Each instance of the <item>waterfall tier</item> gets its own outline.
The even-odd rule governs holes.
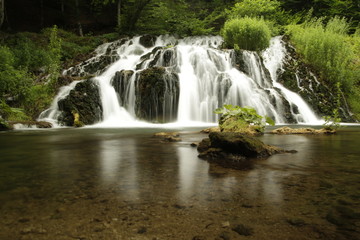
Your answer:
[[[218,117],[213,110],[226,104],[254,107],[260,115],[266,115],[274,119],[276,123],[315,123],[319,121],[311,109],[299,95],[287,89],[277,81],[278,74],[282,72],[283,62],[287,53],[280,36],[273,38],[270,47],[260,54],[248,51],[221,50],[222,38],[218,36],[208,37],[193,37],[178,39],[168,36],[151,37],[147,36],[120,40],[115,42],[102,45],[96,50],[96,56],[64,72],[64,74],[72,76],[85,76],[96,75],[90,80],[99,87],[102,116],[99,121],[106,126],[119,126],[138,121],[143,121],[155,123],[176,122],[187,124],[193,122],[217,123]],[[44,112],[41,117],[53,118],[61,124],[59,104],[53,104],[51,108]],[[72,90],[66,92],[62,91],[53,102],[64,99]],[[78,112],[78,108],[74,102],[73,111]]]

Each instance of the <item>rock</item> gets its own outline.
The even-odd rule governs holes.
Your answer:
[[[69,94],[66,98],[62,99],[58,102],[59,110],[62,112],[58,118],[58,121],[64,125],[69,126],[74,126],[89,125],[93,124],[102,120],[102,107],[99,90],[97,84],[90,79],[78,83],[73,90],[71,90]],[[76,119],[77,115],[79,117]]]
[[[206,237],[202,236],[195,236],[191,239],[194,240],[206,240]]]
[[[279,153],[290,152],[294,151],[287,151],[274,146],[267,145],[265,144],[257,138],[238,133],[218,132],[213,132],[209,134],[209,139],[203,139],[203,141],[199,143],[198,150],[200,153],[198,157],[218,164],[222,166],[237,169],[250,169],[253,167],[254,159],[259,158],[265,158],[274,154]]]
[[[156,137],[161,138],[162,141],[167,142],[177,142],[181,141],[181,138],[179,138],[179,133],[177,132],[158,132],[160,133],[156,133],[152,136]]]
[[[220,239],[225,240],[230,240],[231,239],[230,235],[231,236],[229,232],[222,232],[219,236]]]
[[[163,49],[163,47],[159,47],[161,46],[157,47],[156,47],[150,52],[141,56],[140,59],[141,62],[140,63],[136,65],[136,70],[140,70],[142,69],[145,62],[148,62],[147,66],[148,68],[153,67],[155,66],[160,57],[161,53],[161,52]],[[152,59],[151,61],[149,60]]]
[[[111,83],[117,93],[119,97],[120,103],[121,106],[125,106],[128,104],[126,96],[127,94],[127,90],[129,87],[130,81],[134,73],[134,71],[130,70],[121,70],[123,71],[118,71],[116,72],[114,77],[111,79]]]
[[[205,133],[216,132],[220,132],[220,128],[218,127],[211,127],[209,128],[208,128],[201,130],[201,133]]]
[[[37,127],[40,128],[52,128],[52,124],[48,122],[44,121],[37,121],[36,124]]]
[[[110,65],[119,59],[119,57],[116,50],[119,46],[123,45],[129,39],[125,38],[113,42],[108,45],[106,50],[105,50],[103,54],[97,55],[99,54],[94,52],[93,57],[77,65],[66,70],[65,75],[75,77],[86,77],[94,75],[98,75],[105,71]]]
[[[169,73],[164,67],[154,67],[143,70],[139,74],[135,82],[136,87],[135,94],[136,95],[135,110],[136,116],[141,119],[151,122],[165,123],[173,121],[177,119],[177,114],[179,95],[180,92],[178,75],[174,73]]]
[[[153,47],[155,44],[156,40],[156,36],[148,35],[144,35],[140,37],[139,42],[142,45],[147,48]]]
[[[250,227],[242,224],[239,224],[237,225],[233,228],[231,229],[240,235],[245,236],[249,236],[253,235],[254,231],[253,228]]]
[[[12,128],[52,128],[52,124],[48,122],[44,121],[12,121],[8,123],[11,129]]]
[[[160,133],[156,133],[152,136],[159,137],[167,137],[165,136],[179,137],[179,133],[177,132],[158,132]]]
[[[205,151],[210,148],[211,143],[209,138],[206,138],[202,140],[198,145],[197,150],[201,153]]]
[[[211,144],[211,147],[216,148],[220,148],[228,152],[241,155],[247,157],[267,157],[276,153],[283,152],[286,151],[276,147],[270,146],[265,144],[257,138],[248,136],[242,134],[234,133],[210,133],[209,136]]]
[[[137,232],[139,234],[143,234],[147,232],[147,228],[145,227],[140,227]]]
[[[224,222],[222,222],[221,226],[224,228],[230,227],[230,222],[228,221]]]
[[[288,127],[282,127],[271,131],[272,134],[332,134],[336,133],[336,130],[320,129],[319,130],[311,128],[299,128],[295,129]]]
[[[178,142],[182,140],[181,138],[171,136],[167,136],[163,138],[163,141],[168,142]]]
[[[306,225],[305,221],[302,219],[296,218],[292,218],[294,219],[288,219],[286,220],[289,224],[294,226],[298,226],[298,227]]]
[[[190,146],[193,147],[198,147],[198,143],[191,143]]]

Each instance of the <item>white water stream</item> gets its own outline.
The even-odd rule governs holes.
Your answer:
[[[213,111],[224,104],[229,104],[254,107],[260,115],[266,115],[274,118],[276,123],[286,123],[283,99],[285,98],[290,106],[291,113],[298,123],[319,123],[319,120],[303,99],[297,94],[287,89],[277,82],[277,72],[282,70],[282,65],[286,52],[280,36],[272,39],[270,47],[262,53],[263,63],[258,55],[253,52],[243,51],[243,59],[248,70],[247,74],[234,67],[234,61],[232,51],[223,51],[218,49],[222,42],[222,38],[217,36],[211,37],[194,37],[182,39],[166,36],[159,36],[156,41],[155,46],[148,48],[143,47],[139,42],[140,37],[136,37],[124,43],[115,50],[119,58],[106,71],[94,78],[99,84],[103,111],[103,121],[96,126],[112,127],[145,125],[149,124],[136,119],[136,73],[148,67],[151,62],[157,61],[153,66],[163,66],[169,71],[176,73],[179,79],[180,90],[177,113],[176,125],[194,125],[200,123],[217,123],[218,117]],[[111,82],[115,74],[122,70],[131,70],[135,72],[126,87],[125,97],[127,105],[122,107],[121,101]],[[58,115],[57,101],[71,91],[67,89],[59,93],[50,109],[43,113],[39,118],[53,119],[55,122]],[[142,62],[141,57],[160,46],[164,47],[153,53],[137,70],[137,65]],[[169,63],[165,63],[165,53],[167,49],[173,52]],[[108,45],[99,47],[97,58],[106,53],[105,49]],[[72,83],[68,88],[73,88],[77,83]],[[159,51],[160,57],[155,59]],[[270,76],[265,73],[269,70]]]

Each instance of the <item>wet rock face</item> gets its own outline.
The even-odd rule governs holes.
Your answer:
[[[63,111],[62,112],[58,119],[60,123],[66,126],[74,126],[75,122],[75,117],[73,117],[78,115],[79,121],[86,125],[90,125],[102,120],[102,108],[100,96],[99,91],[97,84],[91,80],[86,80],[77,84],[75,88],[71,90],[68,96],[58,102],[59,110]]]
[[[93,57],[71,68],[66,71],[66,75],[74,77],[87,77],[95,75],[98,75],[102,73],[113,63],[119,59],[116,49],[125,43],[129,39],[125,38],[117,41],[113,42],[105,49],[103,53],[98,55],[97,57],[95,52]]]
[[[140,57],[141,62],[136,66],[136,69],[139,70],[143,68],[145,62],[148,62],[147,67],[161,66],[162,67],[175,67],[176,63],[176,57],[177,57],[176,53],[176,49],[173,47],[169,48],[159,47],[155,47],[152,51]]]
[[[218,164],[222,166],[237,169],[250,169],[253,167],[254,159],[259,158],[265,158],[277,153],[292,152],[295,151],[288,151],[272,146],[265,144],[257,138],[238,133],[230,132],[211,132],[208,139],[204,139],[198,144],[199,157]]]
[[[142,45],[147,48],[153,47],[154,46],[156,41],[156,37],[151,35],[144,35],[142,36],[141,36],[139,41],[141,45]]]
[[[127,101],[126,96],[127,90],[129,86],[132,75],[133,77],[134,71],[130,70],[123,70],[115,73],[115,76],[112,78],[111,83],[117,93],[119,97],[120,104],[121,106],[125,106],[127,105]]]
[[[327,115],[331,116],[336,108],[336,89],[331,89],[321,78],[319,74],[302,60],[302,59],[296,52],[295,48],[289,42],[288,38],[284,37],[285,46],[288,53],[283,64],[283,70],[278,71],[278,81],[287,88],[299,94],[306,102],[310,104],[312,108],[318,115],[322,116]],[[342,103],[340,104],[343,106],[340,110],[341,117],[343,121],[354,121],[346,107],[346,103],[341,99]]]
[[[173,121],[177,119],[177,112],[179,96],[179,80],[177,74],[168,72],[164,67],[154,67],[143,70],[139,74],[135,82],[136,87],[135,94],[136,95],[135,112],[138,118],[152,122],[160,122],[160,123]]]

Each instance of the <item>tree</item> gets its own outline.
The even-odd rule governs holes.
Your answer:
[[[229,11],[230,18],[245,17],[245,16],[252,17],[259,17],[261,16],[265,18],[270,18],[274,16],[279,10],[280,12],[280,4],[281,3],[276,0],[243,0],[243,1],[236,3],[233,8]]]
[[[80,37],[81,36],[83,36],[83,32],[82,27],[80,20],[80,13],[79,4],[79,0],[75,0],[76,11],[76,15],[78,27]]]
[[[117,28],[119,31],[122,27],[121,15],[122,13],[121,9],[122,5],[122,1],[120,0],[91,0],[91,4],[92,6],[101,10],[102,6],[105,6],[111,4],[115,4],[116,2],[117,14]]]
[[[4,21],[5,17],[5,0],[0,0],[0,29]]]

